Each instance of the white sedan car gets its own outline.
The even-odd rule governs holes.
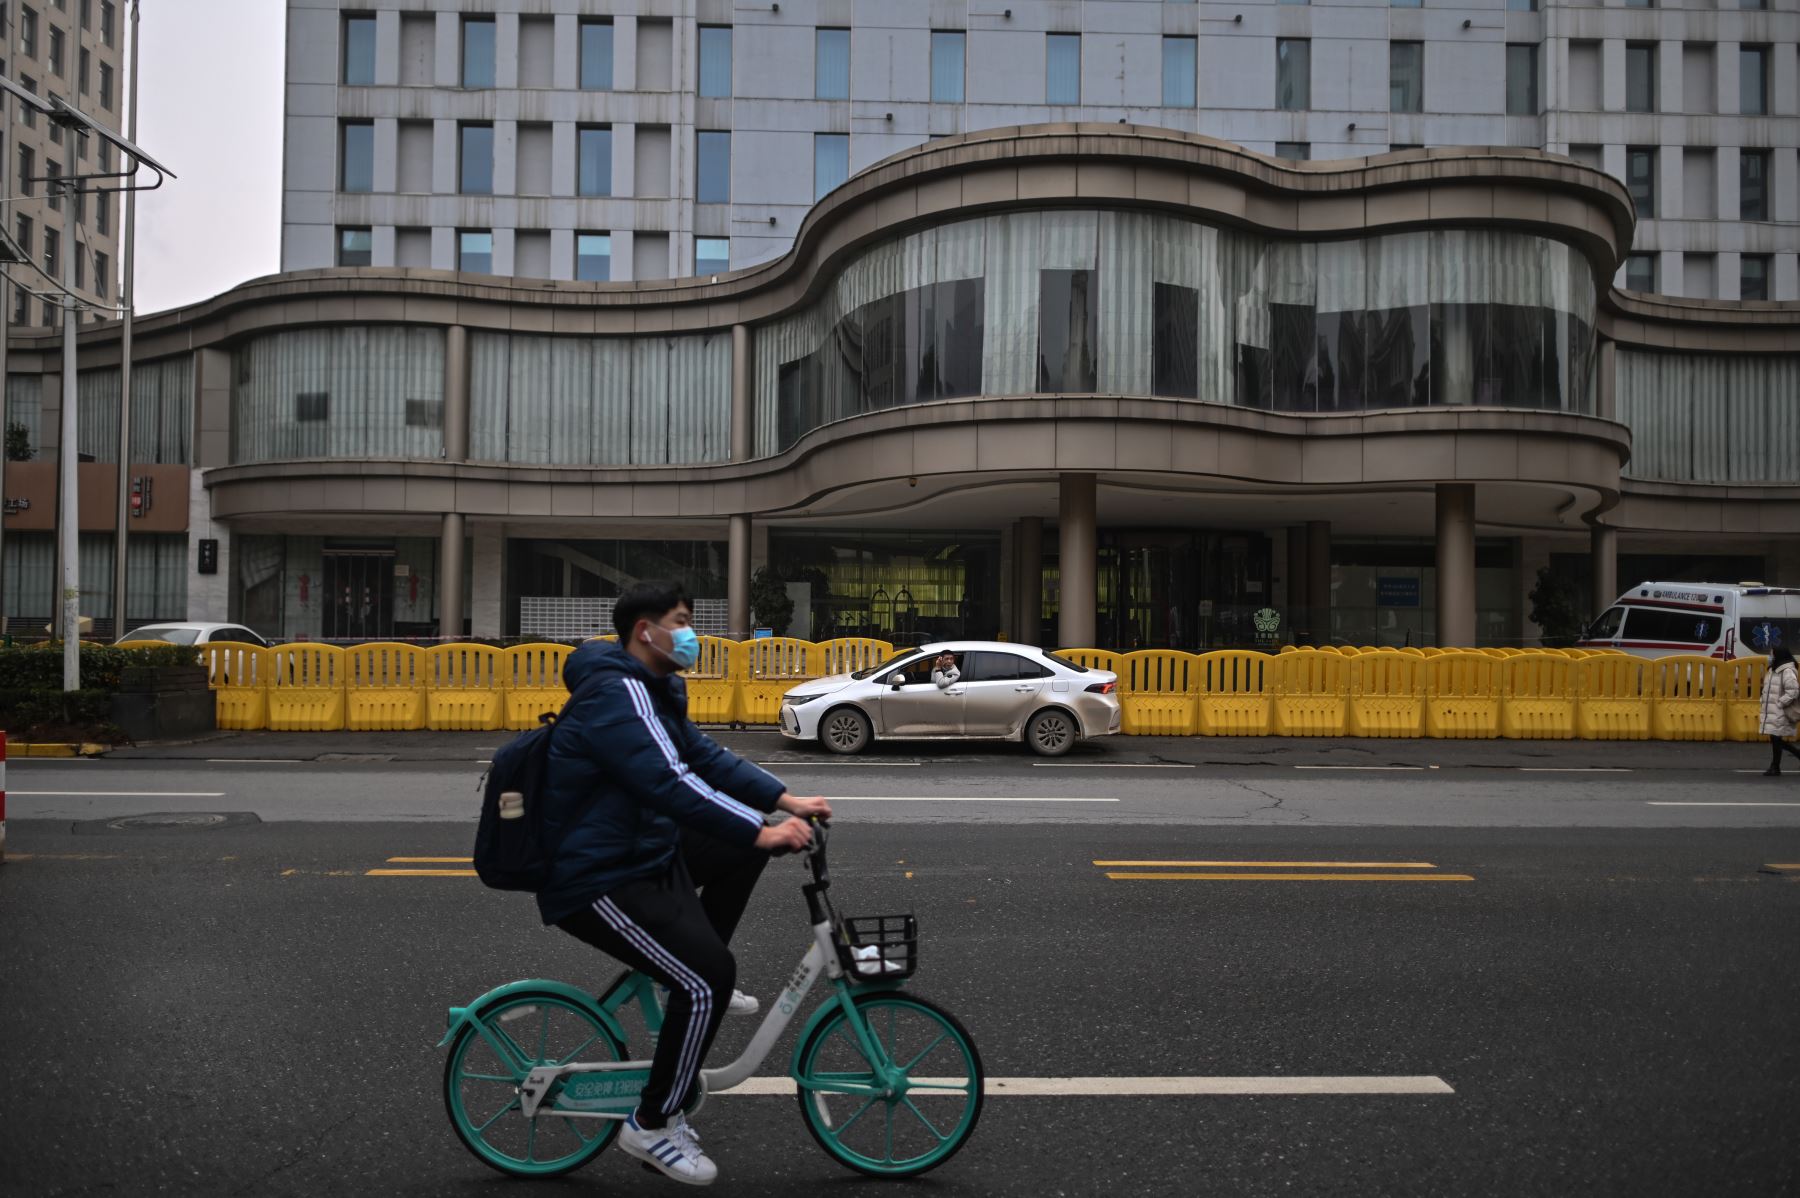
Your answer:
[[[1116,674],[1084,667],[1042,649],[1003,642],[959,641],[928,645],[867,670],[811,680],[794,686],[783,698],[779,718],[781,732],[792,740],[817,740],[832,752],[855,755],[875,740],[990,739],[1025,742],[1040,756],[1061,756],[1080,739],[1118,733],[1121,717]],[[934,666],[945,652],[955,659],[955,676],[943,675],[934,681]]]
[[[161,641],[177,645],[200,645],[223,642],[246,644],[266,648],[270,643],[251,630],[240,625],[204,622],[158,624],[142,626],[118,638],[118,643],[137,641]]]

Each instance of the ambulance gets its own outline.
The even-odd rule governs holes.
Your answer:
[[[1768,654],[1775,646],[1800,647],[1800,589],[1767,586],[1760,583],[1725,584],[1673,582],[1645,582],[1625,592],[1591,624],[1577,644],[1577,648],[1616,649],[1651,658],[1682,654],[1706,655],[1723,660]]]

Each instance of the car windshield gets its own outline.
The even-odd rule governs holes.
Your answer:
[[[853,672],[850,676],[857,680],[864,680],[878,672],[906,665],[920,658],[924,655],[916,652],[896,660],[892,660],[858,671]]]
[[[1044,655],[1047,659],[1064,668],[1079,673],[1089,672],[1088,668],[1052,652],[1045,651]]]
[[[131,639],[146,640],[155,640],[177,645],[191,645],[196,643],[200,632],[196,629],[186,628],[140,628],[132,634]]]

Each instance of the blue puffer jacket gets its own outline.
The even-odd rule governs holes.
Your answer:
[[[698,730],[687,717],[686,690],[679,677],[659,678],[615,644],[595,641],[569,657],[563,679],[574,699],[552,732],[543,818],[546,843],[554,846],[550,883],[536,895],[543,921],[548,925],[579,911],[626,882],[655,875],[667,868],[676,849],[679,829],[684,824],[729,841],[750,845],[764,825],[761,812],[773,812],[785,786],[770,774],[726,750]]]

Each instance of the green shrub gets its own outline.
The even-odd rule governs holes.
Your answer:
[[[83,688],[104,692],[119,691],[125,668],[133,666],[154,667],[193,665],[200,659],[194,647],[171,645],[140,649],[126,649],[85,645],[80,648],[80,673]],[[0,648],[0,692],[47,690],[62,693],[63,655],[60,642],[25,648]]]
[[[112,693],[95,688],[69,692],[53,689],[0,689],[0,725],[10,738],[23,741],[116,740],[119,734],[110,722]]]

